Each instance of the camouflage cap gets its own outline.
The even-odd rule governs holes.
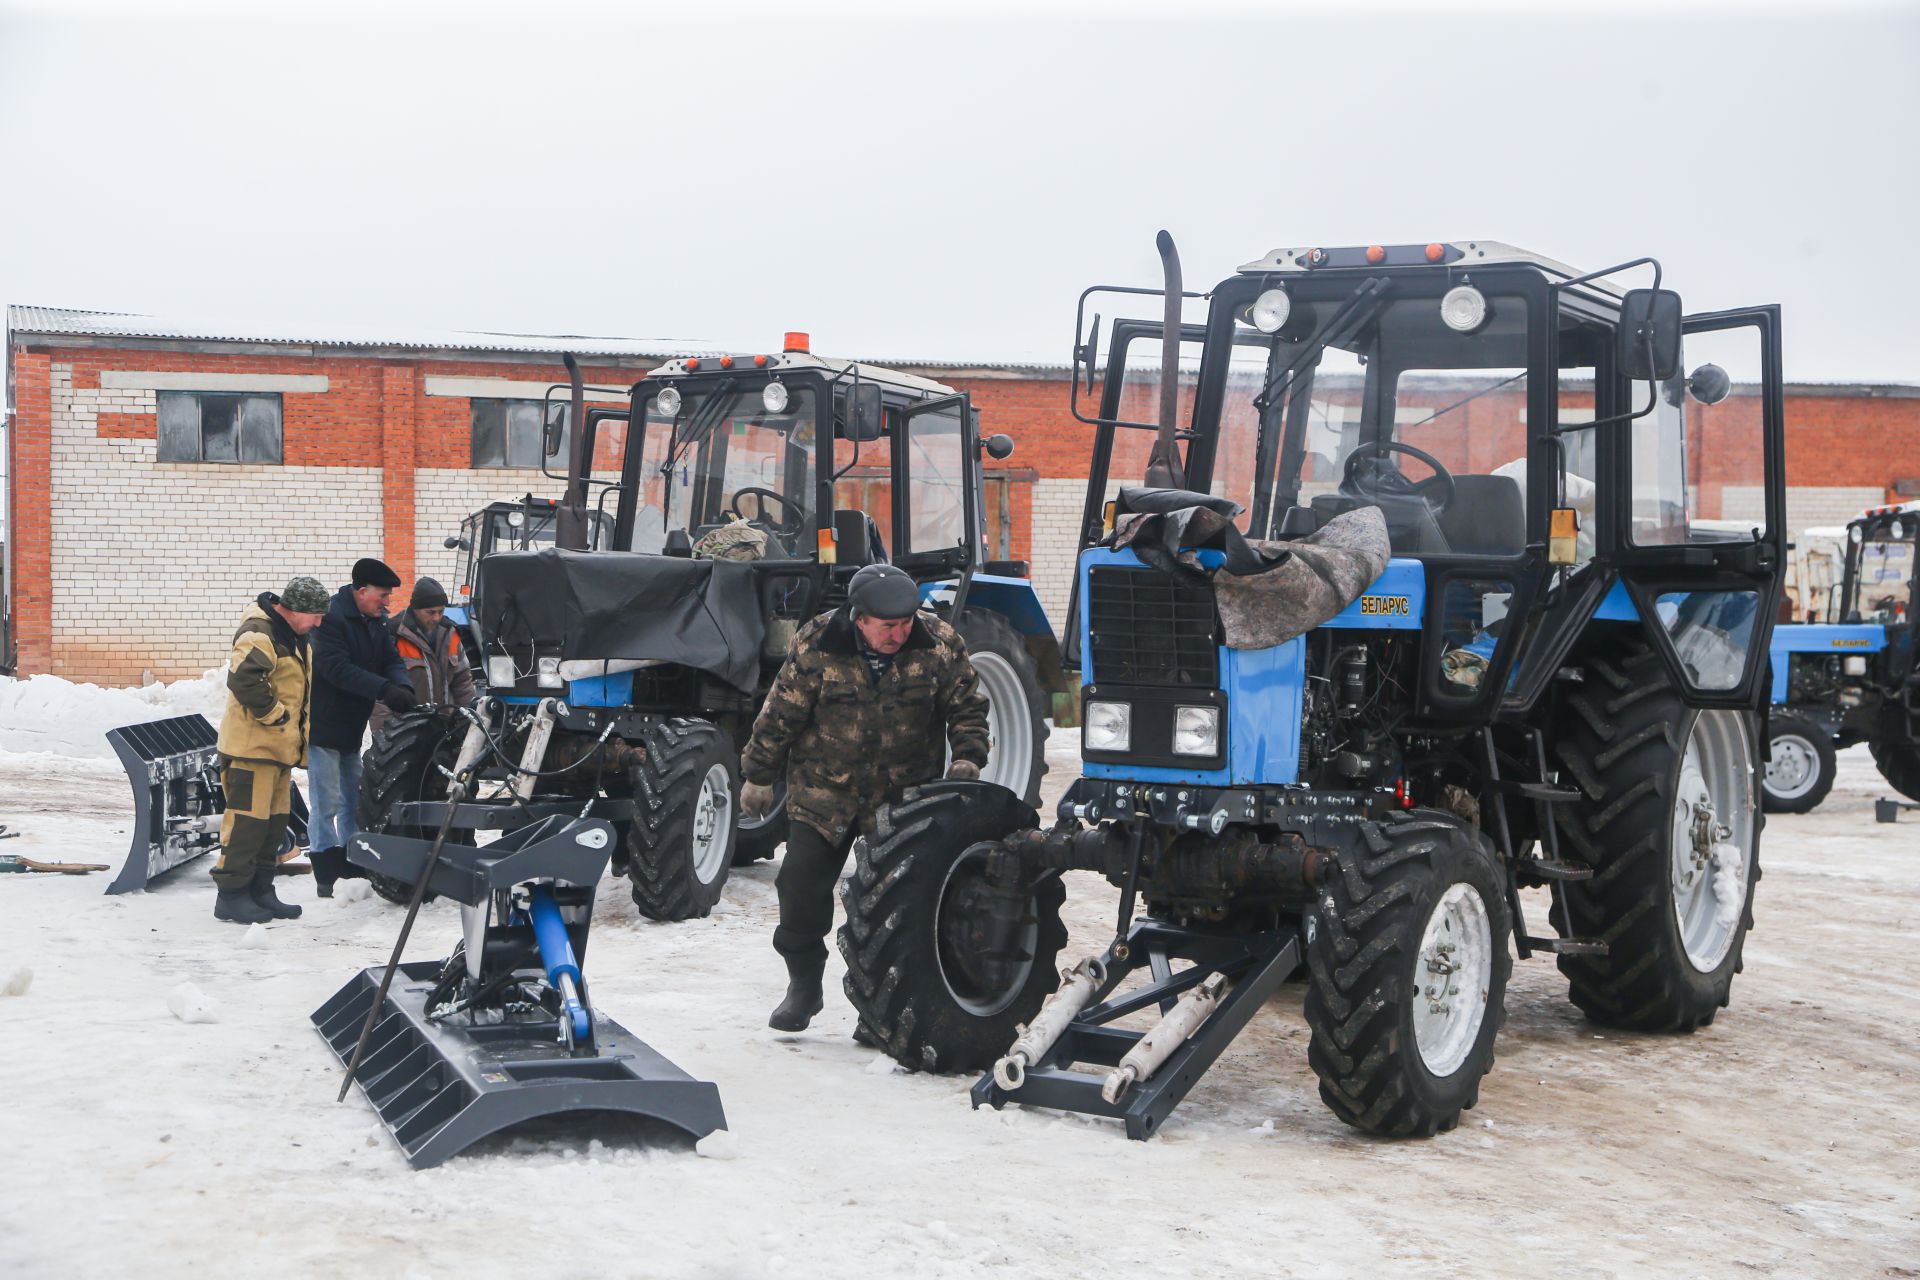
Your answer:
[[[290,580],[280,597],[280,602],[288,611],[311,614],[326,614],[330,603],[330,594],[318,579],[310,576],[297,576]]]

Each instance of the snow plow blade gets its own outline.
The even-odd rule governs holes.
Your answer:
[[[219,854],[220,824],[226,807],[216,748],[217,732],[204,716],[197,714],[130,725],[108,731],[106,737],[127,772],[134,799],[134,827],[127,861],[105,891],[110,895],[142,890],[164,873],[205,853]],[[290,826],[280,854],[306,843],[308,810],[297,785],[292,789]]]
[[[376,1020],[355,1078],[414,1169],[433,1167],[491,1134],[537,1118],[580,1112],[624,1113],[665,1124],[696,1140],[727,1126],[716,1084],[696,1080],[593,1007],[581,969],[596,885],[604,872],[615,834],[608,822],[553,815],[484,847],[444,845],[431,870],[434,891],[462,903],[466,938],[447,960],[401,963]],[[384,966],[363,969],[310,1017],[340,1062],[349,1064],[381,986]],[[430,842],[363,832],[350,841],[348,857],[358,865],[412,879],[425,869]]]

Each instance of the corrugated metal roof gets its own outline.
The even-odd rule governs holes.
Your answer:
[[[509,352],[617,356],[664,360],[672,356],[718,349],[669,338],[631,339],[581,335],[541,335],[449,330],[381,328],[331,324],[261,327],[241,324],[57,308],[15,305],[8,307],[8,328],[17,333],[48,335],[193,341]]]

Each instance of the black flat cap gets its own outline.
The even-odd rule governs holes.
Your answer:
[[[398,587],[401,581],[399,577],[389,566],[377,559],[369,557],[356,560],[352,572],[352,585],[356,588],[368,586],[392,588]]]

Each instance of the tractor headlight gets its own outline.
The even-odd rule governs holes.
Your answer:
[[[560,658],[556,656],[538,658],[536,666],[537,675],[536,682],[539,688],[561,688],[565,684],[560,672]]]
[[[1843,669],[1845,674],[1851,676],[1864,676],[1867,672],[1867,658],[1859,656],[1849,656],[1843,659]]]
[[[1130,750],[1131,705],[1124,702],[1089,702],[1086,707],[1084,725],[1084,741],[1086,749],[1107,752],[1122,752]]]
[[[1487,319],[1488,311],[1486,299],[1479,291],[1470,285],[1463,284],[1450,289],[1443,297],[1441,305],[1441,318],[1448,327],[1462,333],[1473,333],[1483,326]]]
[[[1260,294],[1250,308],[1249,317],[1254,327],[1262,333],[1276,333],[1285,326],[1291,311],[1291,298],[1282,288],[1272,288]]]
[[[762,396],[763,406],[766,412],[772,414],[779,414],[785,411],[789,402],[789,394],[784,384],[777,380],[769,382],[763,389]]]
[[[666,386],[654,398],[653,405],[654,411],[659,417],[670,420],[677,416],[682,406],[682,395],[675,387]]]
[[[517,672],[513,659],[506,655],[496,655],[488,657],[486,665],[486,678],[489,685],[501,689],[511,688],[517,681]]]
[[[1211,756],[1218,754],[1220,742],[1220,710],[1211,706],[1176,706],[1172,749],[1176,755]]]

